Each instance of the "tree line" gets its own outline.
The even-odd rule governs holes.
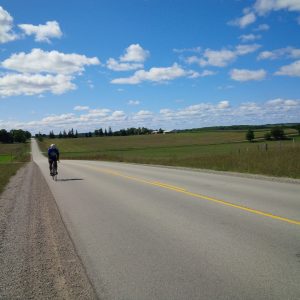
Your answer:
[[[265,133],[264,138],[266,140],[282,140],[287,139],[287,137],[284,131],[283,127],[278,126],[274,126],[276,127],[271,128],[270,132]],[[250,127],[246,133],[246,139],[251,142],[255,139],[254,131],[252,129]],[[293,128],[297,130],[299,135],[300,135],[300,124],[292,127]]]
[[[67,131],[65,130],[59,132],[59,134],[55,134],[53,130],[50,131],[48,135],[39,133],[34,135],[36,138],[41,139],[44,137],[47,137],[52,139],[55,138],[70,138],[87,137],[91,137],[96,136],[94,137],[115,136],[120,136],[141,135],[150,134],[155,131],[154,130],[143,127],[139,127],[137,128],[133,127],[125,129],[121,129],[117,131],[113,131],[111,127],[107,128],[109,129],[102,129],[102,128],[94,130],[94,132],[89,131],[91,132],[79,133],[78,133],[77,129],[75,132],[73,128]],[[157,133],[163,133],[163,129],[159,129]]]
[[[20,129],[13,129],[9,131],[8,131],[5,129],[0,129],[0,142],[3,143],[25,143],[30,137],[31,139],[31,134],[29,131],[25,131]]]
[[[230,130],[249,130],[247,129],[256,130],[263,129],[270,130],[275,127],[279,127],[283,129],[293,128],[298,129],[296,128],[300,126],[300,123],[277,123],[279,124],[274,124],[254,125],[240,125],[220,126],[204,127],[200,128],[184,129],[177,130],[177,132],[191,132],[206,131],[210,130],[212,131],[219,130],[223,131]]]

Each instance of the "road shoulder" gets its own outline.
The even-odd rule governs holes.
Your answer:
[[[83,265],[77,254],[71,239],[64,225],[54,199],[45,180],[35,162],[31,162],[22,167],[10,181],[4,192],[0,196],[0,298],[9,299],[98,299],[87,276]]]

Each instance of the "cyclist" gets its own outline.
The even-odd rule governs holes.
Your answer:
[[[57,161],[59,161],[59,150],[57,149],[55,144],[51,144],[48,150],[48,159],[50,172],[50,176],[56,175],[58,174],[57,169]],[[52,167],[53,163],[56,170],[56,174],[52,174]]]

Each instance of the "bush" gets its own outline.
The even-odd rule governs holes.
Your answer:
[[[248,130],[246,134],[246,139],[250,142],[252,142],[254,138],[254,134],[253,130],[249,129]]]
[[[281,140],[285,138],[284,130],[280,127],[277,126],[277,127],[272,128],[271,131],[271,136],[276,140]]]
[[[270,132],[267,132],[267,134],[266,132],[264,136],[265,140],[271,140],[271,136],[272,137]]]

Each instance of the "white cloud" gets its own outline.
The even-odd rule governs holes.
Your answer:
[[[222,109],[226,109],[230,107],[229,101],[225,100],[224,101],[220,101],[217,106],[217,108]]]
[[[195,63],[200,64],[200,58],[196,56],[191,56],[189,57],[188,57],[185,59],[186,63],[191,64]]]
[[[162,109],[158,112],[160,112],[160,114],[168,115],[172,114],[173,111],[170,109]]]
[[[17,39],[17,35],[12,31],[13,25],[13,19],[11,15],[5,10],[0,6],[0,43],[4,43],[12,41]]]
[[[42,73],[42,72],[58,74],[68,74],[79,73],[84,71],[84,66],[93,65],[99,65],[100,63],[97,57],[89,58],[84,55],[74,54],[65,54],[54,50],[49,52],[38,49],[34,49],[29,53],[27,54],[23,52],[17,54],[13,54],[10,58],[7,59],[2,62],[1,66],[7,69],[16,71],[24,73]]]
[[[199,77],[204,77],[211,76],[217,74],[217,72],[209,70],[203,70],[200,74],[199,72]]]
[[[199,61],[200,66],[212,66],[223,67],[234,61],[236,57],[236,53],[233,51],[224,49],[217,51],[209,49],[206,49],[203,55],[204,58],[201,58]]]
[[[20,28],[24,31],[25,35],[34,35],[35,37],[35,41],[42,42],[47,42],[49,43],[51,38],[59,38],[63,35],[62,34],[59,24],[57,21],[49,21],[44,25],[41,24],[36,26],[31,24],[22,24],[18,25],[19,27]]]
[[[278,59],[282,57],[292,58],[295,59],[300,58],[300,49],[295,48],[291,47],[287,47],[285,48],[278,49],[271,51],[264,51],[259,54],[258,59],[258,60],[271,59],[271,60]]]
[[[300,11],[300,1],[298,0],[256,0],[256,3],[254,4],[254,8],[258,14],[263,15],[269,12],[274,11],[282,10],[295,11]]]
[[[91,109],[86,116],[90,118],[105,117],[111,112],[109,109]]]
[[[266,76],[266,71],[262,69],[258,70],[254,70],[238,69],[234,69],[230,71],[231,80],[232,79],[238,81],[242,81],[242,82],[246,81],[259,80],[263,80]]]
[[[244,102],[236,106],[231,106],[227,100],[220,101],[219,103],[200,103],[174,110],[169,108],[160,109],[158,113],[147,110],[141,110],[136,113],[131,113],[127,114],[122,111],[113,111],[104,108],[92,109],[79,115],[72,113],[65,113],[58,115],[50,115],[38,120],[27,122],[17,122],[0,120],[0,127],[9,129],[14,128],[20,128],[36,132],[40,131],[48,133],[52,128],[57,133],[62,130],[74,128],[81,132],[92,131],[96,128],[108,128],[110,125],[114,130],[131,127],[144,126],[150,128],[177,129],[184,128],[192,128],[208,126],[244,124],[257,124],[295,122],[299,122],[300,108],[300,100],[278,98],[260,103],[250,102]]]
[[[219,85],[218,90],[225,90],[232,89],[235,87],[232,85],[227,85],[223,86],[220,86]]]
[[[138,100],[129,100],[128,103],[128,105],[139,105],[140,103],[140,101]]]
[[[261,24],[256,28],[255,27],[254,31],[268,31],[270,28],[271,27],[267,24]]]
[[[192,52],[196,53],[200,53],[201,51],[201,47],[196,47],[192,48],[183,48],[179,49],[175,48],[174,47],[173,52],[178,53]]]
[[[57,125],[60,124],[64,124],[68,123],[69,124],[73,122],[75,115],[72,113],[66,113],[68,114],[54,115],[48,116],[42,119],[39,123],[42,124],[50,124],[52,123]]]
[[[75,106],[73,109],[76,111],[80,111],[89,110],[89,106]]]
[[[122,121],[126,121],[127,117],[125,113],[122,111],[114,111],[111,115],[107,117],[105,121],[109,121],[116,122],[118,123]]]
[[[276,75],[284,75],[294,77],[300,77],[300,60],[298,60],[289,65],[283,66],[274,74]]]
[[[61,75],[45,75],[37,74],[33,75],[29,74],[7,74],[7,75],[0,77],[0,96],[3,97],[23,95],[30,95],[41,94],[45,92],[50,92],[54,94],[62,94],[69,90],[73,90],[77,87],[71,82],[71,76]]]
[[[124,78],[118,78],[111,81],[111,83],[116,84],[138,84],[144,81],[157,82],[164,82],[191,75],[191,72],[183,69],[178,64],[174,63],[171,67],[160,67],[162,68],[154,67],[149,70],[150,71],[140,70],[135,72],[133,76]]]
[[[277,98],[277,99],[270,100],[265,104],[275,107],[292,107],[300,105],[300,100],[288,99]]]
[[[125,63],[119,62],[116,60],[112,58],[109,58],[107,61],[107,68],[114,71],[127,71],[139,69],[143,68],[144,65],[140,63]]]
[[[144,65],[143,64],[148,57],[149,57],[150,53],[149,51],[144,49],[138,44],[133,44],[126,48],[124,55],[120,56],[118,61],[117,60],[113,58],[109,58],[107,61],[107,67],[112,70],[117,71],[127,71],[139,69],[142,69]]]
[[[247,34],[249,35],[242,35],[238,38],[240,38],[242,42],[247,42],[257,40],[261,38],[261,35]]]
[[[230,25],[237,26],[241,28],[244,28],[253,23],[256,21],[256,17],[254,13],[252,12],[248,12],[243,16],[227,23]]]
[[[198,72],[194,71],[190,71],[188,77],[189,78],[194,79],[192,78],[196,78],[208,76],[209,75],[200,76],[202,75]]]
[[[225,48],[220,50],[216,50],[206,49],[203,54],[202,57],[192,56],[187,58],[186,61],[188,64],[196,63],[203,67],[207,66],[224,67],[230,64],[231,63],[239,56],[245,55],[254,52],[259,48],[260,48],[260,45],[256,44],[251,44],[253,45],[239,45],[233,50],[229,50]]]
[[[152,118],[153,118],[154,115],[153,112],[146,110],[142,110],[138,112],[132,117],[132,119],[137,121],[148,120]]]
[[[149,57],[150,53],[148,50],[144,50],[139,44],[132,44],[126,49],[124,55],[120,57],[120,61],[123,62],[143,62]]]
[[[244,55],[252,53],[259,49],[261,46],[257,44],[253,44],[251,45],[239,45],[236,47],[236,51],[235,51],[237,55]]]
[[[275,59],[279,57],[273,52],[271,51],[262,51],[258,56],[258,58],[256,59],[260,60],[271,59]]]

